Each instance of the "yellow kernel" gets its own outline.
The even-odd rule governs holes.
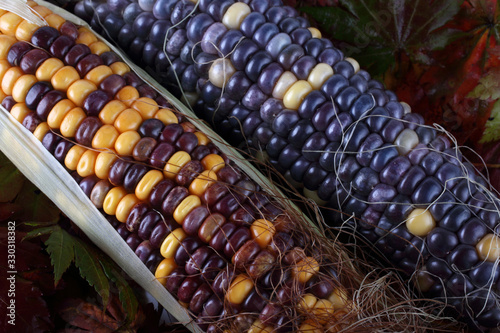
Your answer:
[[[252,324],[247,333],[261,333],[264,327],[264,326],[260,320],[258,319],[256,319]]]
[[[297,79],[293,73],[289,71],[285,71],[280,77],[274,87],[272,94],[273,97],[279,99],[283,99],[283,98],[285,94],[288,90],[297,80]]]
[[[26,103],[17,103],[11,108],[10,113],[19,123],[22,123],[24,119],[28,114],[32,112],[30,109],[29,110],[25,104]]]
[[[57,129],[60,127],[63,120],[67,113],[71,110],[76,107],[74,103],[68,99],[64,99],[60,101],[56,103],[56,104],[51,110],[48,115],[47,120],[48,125],[52,128]]]
[[[64,64],[60,59],[56,58],[48,58],[40,65],[36,71],[35,75],[38,80],[41,81],[51,81],[56,72],[60,70],[60,69],[64,67]]]
[[[92,44],[93,43],[98,41],[97,37],[92,33],[89,31],[83,31],[79,30],[79,33],[77,38],[75,42],[77,44],[84,44],[88,46]]]
[[[128,108],[120,112],[114,123],[114,127],[121,133],[128,131],[134,131],[138,129],[142,122],[142,118],[139,112],[130,108]]]
[[[328,298],[328,299],[332,304],[335,310],[343,309],[347,307],[348,302],[348,298],[346,290],[342,288],[336,288],[332,293]]]
[[[89,49],[90,48],[92,54],[101,55],[102,53],[109,52],[110,50],[110,48],[104,43],[100,41],[96,41],[89,45]]]
[[[313,309],[318,300],[317,297],[312,294],[308,293],[304,295],[303,294],[302,298],[299,303],[299,309],[304,312],[308,312],[312,309]]]
[[[58,30],[65,21],[66,23],[66,20],[59,15],[58,15],[54,13],[48,15],[44,18],[48,25]]]
[[[4,59],[0,59],[0,78],[3,78],[4,74],[8,71],[7,70],[11,68],[11,66],[8,62],[8,61]],[[0,82],[1,84],[1,79]]]
[[[113,73],[109,67],[105,65],[101,65],[96,67],[91,70],[86,74],[85,79],[86,79],[92,82],[96,85],[98,86],[104,79],[113,74]]]
[[[329,300],[323,299],[319,299],[312,310],[315,316],[315,318],[320,324],[325,325],[328,321],[331,317],[332,318],[335,310],[333,305]]]
[[[110,67],[114,74],[123,75],[129,72],[130,72],[130,68],[126,63],[122,62],[116,62],[110,65]]]
[[[110,125],[102,125],[97,131],[94,136],[92,140],[92,147],[94,148],[101,149],[105,148],[109,149],[113,149],[116,141],[119,135],[119,133],[114,126]]]
[[[25,41],[29,42],[30,41],[33,34],[39,27],[38,25],[32,23],[25,20],[23,20],[18,26],[16,30],[15,35],[16,39],[20,41]]]
[[[17,28],[22,21],[23,19],[19,16],[13,13],[9,12],[7,12],[0,17],[0,30],[2,34],[7,35],[14,36]]]
[[[190,195],[181,201],[181,202],[176,208],[174,211],[173,216],[174,220],[181,225],[182,225],[183,222],[186,216],[195,208],[201,205],[201,201],[199,197],[195,195]]]
[[[108,102],[102,109],[99,114],[99,118],[103,123],[104,124],[109,124],[109,125],[113,124],[120,113],[128,107],[125,104],[120,101],[116,100],[111,100],[113,101]]]
[[[115,215],[117,207],[119,203],[126,194],[127,196],[127,191],[122,187],[114,187],[107,193],[103,203],[103,209],[106,214],[111,215]]]
[[[210,170],[204,170],[201,174],[196,177],[191,183],[189,187],[189,190],[191,194],[201,197],[201,195],[205,192],[207,188],[214,184],[214,181],[217,181],[217,177],[215,172]]]
[[[77,71],[74,67],[70,66],[65,66],[60,69],[52,76],[51,81],[52,86],[57,90],[63,91],[67,91],[70,86],[75,82],[80,79],[80,77]]]
[[[209,154],[202,159],[201,163],[205,170],[210,170],[214,172],[217,172],[225,166],[225,164],[224,160],[220,155],[214,154]]]
[[[6,35],[0,35],[0,59],[5,60],[12,45],[17,41],[14,37]],[[0,19],[1,21],[1,16]]]
[[[131,86],[125,86],[119,91],[118,92],[115,97],[119,100],[121,101],[129,107],[138,99],[140,95],[136,88],[135,88]]]
[[[246,4],[242,2],[236,2],[229,7],[226,11],[222,19],[222,23],[229,29],[239,29],[240,26],[245,17],[251,13],[251,8]]]
[[[149,196],[152,190],[160,181],[164,179],[162,172],[157,170],[150,170],[144,175],[137,185],[135,190],[135,194],[137,198],[144,201],[149,198]]]
[[[226,295],[227,300],[232,304],[237,305],[242,303],[247,297],[253,288],[254,286],[253,282],[248,276],[244,274],[239,274],[233,281],[230,286]]]
[[[149,119],[153,117],[159,109],[158,105],[156,101],[150,98],[146,97],[142,97],[132,103],[131,107],[136,110],[140,113],[143,119]]]
[[[321,32],[316,28],[312,27],[309,27],[308,29],[311,33],[312,34],[312,38],[321,38],[322,36]]]
[[[95,165],[96,159],[99,153],[99,152],[91,150],[87,150],[81,157],[79,161],[77,166],[77,170],[78,174],[82,177],[86,177],[94,174]]]
[[[163,285],[165,285],[167,281],[167,278],[177,266],[177,265],[174,258],[164,258],[160,263],[156,269],[155,274],[155,276],[159,282]]]
[[[84,101],[91,92],[97,90],[97,86],[93,82],[83,79],[75,81],[68,89],[67,94],[68,98],[74,102],[78,106],[82,106]]]
[[[66,167],[70,170],[76,170],[78,165],[78,163],[81,157],[81,156],[88,150],[78,145],[74,145],[73,147],[69,149],[64,162]]]
[[[319,271],[320,267],[318,263],[314,258],[310,257],[306,257],[306,258],[298,262],[293,269],[292,273],[295,278],[301,283],[305,283]]]
[[[187,236],[187,235],[182,228],[177,228],[168,235],[163,242],[160,248],[160,251],[163,257],[168,258],[173,258],[180,244]]]
[[[43,137],[50,131],[50,129],[46,122],[43,122],[38,125],[33,133],[34,137],[38,139],[40,141],[42,141]]]
[[[406,221],[406,226],[409,232],[416,236],[422,237],[427,235],[436,225],[434,218],[428,210],[417,208],[412,211],[408,217]]]
[[[115,151],[120,155],[132,155],[133,150],[138,141],[142,138],[141,137],[136,131],[126,131],[128,132],[121,133],[118,137],[115,143]]]
[[[2,83],[1,88],[5,94],[10,95],[12,95],[12,91],[16,81],[24,74],[19,67],[10,67],[5,73],[2,79]]]
[[[492,262],[496,262],[500,257],[500,238],[496,235],[491,233],[484,236],[476,245],[476,249],[481,260],[486,260]]]
[[[177,117],[172,111],[165,108],[161,108],[163,109],[158,110],[154,116],[155,119],[159,119],[165,125],[178,123],[178,119]]]
[[[325,63],[319,63],[312,69],[307,79],[311,86],[316,90],[320,89],[323,84],[334,74],[333,68],[329,65]]]
[[[27,75],[22,75],[15,83],[13,88],[12,95],[13,99],[17,102],[20,103],[25,101],[26,95],[28,91],[37,81],[35,76],[33,75],[25,74]]]
[[[111,167],[118,157],[115,154],[106,152],[102,152],[97,156],[95,164],[95,173],[98,178],[103,179],[107,179],[109,174],[109,171]]]
[[[286,108],[294,110],[297,110],[304,99],[313,89],[311,85],[306,80],[300,80],[296,82],[288,89],[283,98],[283,103]]]
[[[31,8],[36,12],[42,17],[44,18],[49,15],[52,14],[52,11],[46,7],[44,6],[38,5]]]
[[[261,248],[267,247],[270,243],[273,237],[276,232],[274,225],[269,221],[265,219],[259,219],[254,221],[250,227],[250,232],[252,237]]]
[[[69,138],[70,137],[74,137],[77,130],[82,121],[86,118],[86,115],[82,108],[78,107],[75,107],[66,114],[61,122],[60,129],[61,134],[65,137]]]
[[[303,322],[297,331],[300,333],[323,333],[324,331],[319,323],[314,321],[310,319],[309,319]]]
[[[131,210],[136,204],[140,202],[140,201],[135,195],[135,194],[130,193],[132,194],[128,194],[121,199],[117,206],[115,215],[117,220],[124,223],[126,222]]]
[[[182,167],[188,163],[191,159],[190,155],[186,152],[182,151],[178,151],[170,157],[164,168],[164,176],[169,179],[174,179],[177,174]]]
[[[194,133],[198,139],[198,145],[206,145],[210,143],[211,142],[209,138],[203,133],[199,131],[194,132]]]

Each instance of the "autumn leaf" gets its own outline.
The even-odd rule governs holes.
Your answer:
[[[95,305],[81,300],[69,299],[64,302],[59,313],[62,318],[69,324],[76,327],[85,332],[108,333],[117,332],[122,324],[107,314],[106,311]]]

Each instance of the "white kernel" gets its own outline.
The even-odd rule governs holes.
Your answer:
[[[242,2],[236,2],[228,8],[223,17],[222,22],[228,29],[239,29],[242,22],[247,15],[251,13],[251,8],[246,4]]]
[[[400,102],[400,103],[402,106],[404,110],[404,114],[408,114],[411,113],[411,109],[410,105],[405,102]]]
[[[348,62],[353,66],[354,70],[355,74],[356,73],[360,70],[360,66],[358,62],[354,59],[350,57],[346,57],[348,58],[343,59]]]
[[[297,110],[304,99],[313,89],[311,85],[306,80],[300,80],[296,82],[288,89],[283,98],[283,103],[286,108],[294,110]]]
[[[223,88],[229,79],[236,71],[229,59],[219,58],[213,62],[209,70],[209,79],[212,84],[219,88]]]
[[[308,77],[308,81],[312,87],[316,90],[320,89],[324,82],[330,78],[334,73],[333,68],[329,65],[325,63],[319,63],[313,68]]]
[[[400,155],[405,155],[419,143],[419,139],[417,134],[416,132],[412,130],[407,128],[402,131],[395,140],[394,143]]]
[[[297,79],[293,73],[289,71],[285,71],[280,77],[275,85],[275,86],[272,93],[273,97],[279,99],[283,99],[283,98],[285,94],[288,90],[297,80]]]

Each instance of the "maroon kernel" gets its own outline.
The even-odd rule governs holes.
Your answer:
[[[139,236],[140,237],[145,240],[150,238],[153,229],[156,225],[161,219],[160,214],[154,211],[150,211],[146,213],[141,217],[137,232]]]
[[[112,187],[108,180],[104,179],[98,182],[93,188],[91,193],[90,198],[92,202],[96,207],[96,208],[101,209],[103,206],[104,201],[105,197],[109,191]]]
[[[259,245],[253,240],[247,240],[245,244],[239,248],[232,258],[233,263],[237,269],[244,270],[247,266],[257,255],[261,250]]]
[[[176,143],[178,139],[184,132],[184,131],[181,125],[177,124],[170,124],[166,126],[165,126],[159,138],[159,141],[164,142],[171,144],[172,144]]]
[[[185,232],[189,235],[197,235],[200,227],[205,220],[210,214],[209,210],[204,206],[200,206],[193,209],[185,218],[183,222],[183,228]]]
[[[88,95],[85,99],[82,106],[87,115],[97,117],[101,111],[104,107],[111,99],[104,91],[100,90],[95,90]]]
[[[203,283],[195,292],[192,297],[189,305],[189,309],[195,314],[199,314],[203,309],[203,306],[207,301],[213,294],[212,289],[211,291],[211,286],[205,283]]]
[[[50,57],[48,53],[41,49],[32,49],[23,55],[22,59],[19,63],[19,66],[25,74],[35,74],[38,68],[44,61]]]
[[[74,45],[75,43],[74,39],[68,36],[62,35],[55,39],[50,47],[50,52],[53,56],[62,60],[63,60],[65,56]]]
[[[75,140],[80,144],[87,147],[91,147],[93,138],[95,134],[99,129],[103,125],[99,118],[95,117],[86,117],[81,123],[78,128],[75,134]]]
[[[207,259],[202,269],[202,274],[203,278],[207,281],[213,281],[216,277],[222,268],[226,267],[227,263],[223,258],[216,253],[215,253]]]
[[[141,202],[134,205],[134,206],[131,210],[127,218],[126,223],[127,229],[132,232],[137,233],[140,225],[141,219],[143,215],[150,211],[149,203]]]
[[[203,193],[202,198],[201,197],[203,203],[210,207],[214,205],[221,199],[227,195],[229,191],[228,187],[225,184],[218,182],[211,186]]]
[[[60,35],[60,33],[55,28],[48,26],[43,26],[35,31],[32,36],[31,39],[31,43],[36,46],[44,49],[49,51],[50,47],[53,43]]]
[[[181,267],[176,267],[167,278],[167,280],[165,286],[166,288],[171,294],[176,295],[180,287],[186,276],[186,274],[183,268]]]
[[[33,132],[34,132],[36,128],[42,121],[34,112],[30,113],[24,118],[22,124],[28,131]]]
[[[234,224],[230,223],[225,223],[213,237],[210,241],[210,246],[215,250],[219,252],[221,252],[227,244],[228,240],[237,228]]]
[[[144,137],[139,140],[135,146],[132,154],[135,160],[142,162],[147,161],[152,153],[155,147],[157,142],[152,138]]]
[[[101,90],[105,92],[110,98],[116,95],[122,88],[126,86],[126,83],[122,76],[121,76],[117,74],[112,74],[106,78],[100,83],[99,88]]]
[[[23,41],[19,41],[19,42],[14,43],[10,48],[7,54],[7,60],[10,65],[14,67],[19,65],[22,58],[28,51],[32,50],[32,46],[28,43]]]
[[[189,194],[188,190],[184,187],[180,186],[177,186],[171,190],[165,198],[162,205],[162,212],[167,215],[172,215],[176,207],[180,204],[182,200],[186,198]]]
[[[74,40],[76,40],[78,37],[78,29],[75,24],[69,21],[66,21],[60,26],[59,31],[61,34],[69,37]]]
[[[214,254],[213,250],[206,246],[202,246],[195,250],[187,261],[185,265],[185,270],[187,274],[191,275],[198,274],[202,270],[205,263],[210,256]]]
[[[38,104],[36,108],[36,113],[42,120],[46,120],[48,116],[48,115],[54,106],[60,101],[66,98],[66,94],[62,92],[57,90],[51,90],[44,95]]]
[[[65,64],[70,66],[75,67],[79,61],[91,53],[90,49],[87,45],[83,44],[76,44],[70,49],[64,58],[64,60]]]
[[[250,230],[246,227],[240,227],[230,236],[228,241],[225,246],[224,250],[224,254],[225,254],[227,258],[232,258],[235,253],[249,240],[251,239]]]
[[[89,54],[80,60],[75,67],[79,74],[82,78],[91,70],[98,66],[103,65],[103,61],[102,60],[98,55],[94,54]]]
[[[206,243],[209,243],[212,239],[218,232],[221,227],[226,223],[226,218],[222,215],[218,213],[213,213],[206,218],[202,224],[198,231],[198,237]]]
[[[125,175],[127,171],[132,165],[131,161],[130,163],[130,158],[126,157],[124,158],[120,158],[115,161],[111,167],[109,173],[108,178],[112,185],[117,186],[121,186],[125,177]]]
[[[135,251],[135,253],[139,258],[144,264],[149,257],[154,249],[151,244],[149,240],[144,240],[144,241],[140,243],[137,247]]]
[[[188,261],[192,253],[202,246],[202,244],[200,240],[194,237],[190,236],[188,236],[182,241],[175,254],[174,258],[177,265],[181,266],[185,266],[187,261]]]
[[[169,179],[165,179],[161,181],[152,189],[152,190],[149,197],[149,201],[153,208],[158,209],[160,209],[164,200],[165,196],[174,188],[175,184],[174,182]]]
[[[182,302],[189,303],[191,300],[195,292],[200,286],[202,283],[202,279],[198,276],[189,276],[184,279],[179,288],[177,292],[177,296],[180,301]]]
[[[161,142],[156,146],[151,154],[149,161],[152,166],[161,169],[163,169],[166,163],[175,152],[175,148],[170,144],[165,142]]]
[[[79,184],[80,187],[87,197],[91,198],[90,197],[92,190],[94,187],[100,180],[97,176],[93,175],[92,175],[84,178]]]
[[[188,187],[191,183],[204,169],[200,161],[192,160],[185,164],[182,168],[181,168],[176,176],[175,180],[179,186],[184,186]]]

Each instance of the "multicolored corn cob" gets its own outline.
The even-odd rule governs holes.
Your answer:
[[[352,286],[355,282],[341,276],[350,270],[341,264],[331,245],[325,247],[318,235],[301,228],[300,217],[250,179],[202,133],[181,115],[169,107],[165,99],[133,73],[127,65],[88,29],[77,26],[42,6],[29,2],[33,9],[47,22],[49,26],[39,27],[10,12],[0,11],[0,98],[2,107],[37,138],[42,144],[71,174],[82,190],[107,218],[120,235],[156,277],[191,315],[201,329],[208,332],[339,332],[347,327],[358,332],[387,327],[388,323],[379,323],[369,318],[356,322],[364,306],[353,301]],[[389,323],[396,330],[406,329],[405,323]]]
[[[233,144],[250,146],[309,197],[323,207],[326,220],[350,226],[380,249],[395,265],[414,278],[418,286],[426,295],[447,301],[472,321],[472,325],[480,329],[500,326],[498,259],[500,255],[500,240],[497,230],[499,223],[499,201],[486,182],[462,156],[449,137],[434,128],[424,125],[423,117],[410,111],[410,107],[363,70],[353,58],[347,58],[292,8],[285,6],[278,0],[201,0],[197,2],[168,0],[146,1],[117,0],[113,1],[85,0],[75,4],[74,12],[91,23],[92,27],[114,41],[169,89],[178,91],[192,105],[199,116],[207,120]]]

